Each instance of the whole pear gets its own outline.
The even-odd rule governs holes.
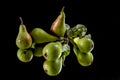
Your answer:
[[[61,72],[62,68],[62,58],[60,58],[54,61],[47,61],[49,60],[44,61],[43,65],[43,69],[47,75],[52,76],[56,76]]]
[[[50,30],[58,36],[64,36],[65,33],[67,29],[66,26],[65,22],[65,18],[64,7],[63,7],[59,15],[52,24]]]
[[[58,37],[52,35],[43,30],[44,29],[38,28],[34,28],[30,33],[30,34],[32,37],[34,42],[37,43],[42,43],[54,41],[58,40]]]
[[[19,31],[16,39],[16,44],[18,48],[22,49],[26,49],[30,48],[32,43],[32,39],[30,34],[28,32],[25,25],[23,23],[21,18],[20,16],[21,23],[19,27]]]
[[[28,50],[18,49],[17,54],[17,58],[22,62],[26,62],[24,63],[29,62],[31,61],[33,57],[33,53],[32,50]]]
[[[43,49],[43,56],[46,60],[53,61],[57,60],[59,57],[60,59],[60,57],[62,53],[62,44],[59,42],[51,42],[47,44],[46,44],[44,48]]]
[[[93,60],[93,54],[91,52],[85,53],[79,52],[77,55],[77,59],[79,64],[83,66],[90,66],[92,64]]]
[[[92,64],[93,60],[93,56],[91,52],[86,53],[80,52],[79,48],[76,46],[75,47],[74,45],[73,50],[76,56],[78,63],[82,66],[90,66]]]
[[[87,53],[93,50],[94,44],[92,39],[85,37],[81,38],[77,37],[76,38],[75,37],[73,41],[76,43],[76,44],[80,50],[82,52]]]

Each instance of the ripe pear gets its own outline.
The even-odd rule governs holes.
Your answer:
[[[90,66],[92,64],[93,60],[93,54],[91,52],[85,53],[79,52],[77,55],[77,59],[79,64],[82,66]]]
[[[52,24],[50,30],[58,36],[64,36],[65,33],[67,29],[66,26],[65,22],[65,18],[64,7],[63,7],[59,15]]]
[[[32,37],[35,43],[42,43],[54,41],[58,40],[58,37],[52,35],[43,30],[44,29],[38,28],[34,28],[30,33],[30,34]]]
[[[32,50],[28,50],[18,49],[17,54],[18,59],[22,62],[26,62],[24,63],[29,62],[32,60],[33,56],[33,54]]]
[[[87,53],[93,50],[94,44],[92,39],[85,37],[81,38],[77,37],[76,38],[75,37],[73,41],[76,43],[76,44],[80,50],[82,52]]]
[[[93,56],[91,52],[85,53],[81,52],[77,46],[73,46],[73,50],[76,56],[78,63],[82,66],[90,66],[92,64],[93,60]]]
[[[18,48],[23,49],[27,49],[31,47],[32,41],[31,35],[29,34],[27,30],[25,25],[24,25],[21,17],[20,16],[21,23],[19,27],[19,31],[16,39],[16,44]]]
[[[43,49],[43,56],[46,60],[53,61],[57,60],[59,57],[60,59],[60,57],[62,53],[62,44],[59,42],[51,42],[47,44],[46,44],[44,48]]]
[[[62,58],[60,58],[54,61],[51,61],[45,60],[43,64],[43,69],[47,75],[52,76],[56,76],[61,72],[62,68]]]

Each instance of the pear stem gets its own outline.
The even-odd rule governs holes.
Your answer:
[[[69,35],[68,37],[69,41],[74,45],[72,46],[76,46],[76,45],[73,40]]]
[[[21,25],[23,25],[23,22],[22,17],[19,17],[20,21],[21,21]]]
[[[61,12],[63,12],[65,7],[63,6],[61,10]]]

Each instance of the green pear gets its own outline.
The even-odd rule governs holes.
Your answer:
[[[34,28],[30,33],[30,34],[32,37],[35,43],[42,43],[54,41],[58,40],[58,37],[52,35],[43,30],[44,29],[38,28]]]
[[[34,54],[33,55],[37,57],[39,57],[43,56],[42,49],[43,51],[43,46],[39,46],[41,47],[36,47],[34,51]]]
[[[16,44],[18,48],[22,49],[26,49],[30,48],[32,43],[32,39],[26,28],[26,27],[23,23],[21,18],[20,16],[21,23],[19,27],[19,31],[16,39]]]
[[[79,64],[83,66],[90,66],[92,64],[93,60],[93,54],[91,52],[85,53],[79,52],[77,55],[77,59]]]
[[[18,49],[17,54],[17,58],[22,62],[26,62],[24,63],[29,62],[31,61],[33,57],[33,53],[32,50],[28,50]]]
[[[76,56],[78,63],[82,66],[90,66],[92,64],[93,60],[93,56],[91,52],[86,53],[80,52],[79,48],[77,46],[73,46],[73,50]]]
[[[89,39],[91,38],[83,37],[84,38],[75,37],[77,38],[73,38],[75,39],[73,40],[76,44],[80,50],[82,52],[86,53],[92,51],[94,46],[93,40]]]
[[[52,24],[50,30],[58,36],[64,36],[67,29],[66,26],[65,22],[65,18],[64,7],[63,7],[59,15]]]
[[[43,64],[43,69],[47,75],[52,76],[56,76],[61,72],[62,68],[62,59],[60,58],[55,61],[51,61],[45,60]]]
[[[60,57],[62,53],[62,44],[59,42],[51,42],[47,44],[46,44],[44,48],[43,49],[43,56],[46,60],[53,61],[57,60],[59,57],[60,59]]]

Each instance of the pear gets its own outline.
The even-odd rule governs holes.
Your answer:
[[[63,7],[59,15],[52,24],[50,29],[52,32],[58,36],[64,36],[67,29],[65,22],[65,18],[64,7]]]
[[[34,28],[30,33],[30,34],[32,37],[35,43],[44,43],[58,40],[58,37],[52,35],[43,30],[44,29],[38,28]]]
[[[93,60],[93,56],[91,52],[85,53],[81,52],[77,46],[75,46],[74,45],[73,50],[76,56],[78,63],[82,66],[90,66],[92,64]]]
[[[32,41],[31,35],[29,34],[27,30],[25,25],[24,25],[21,17],[20,16],[21,23],[19,27],[19,31],[16,39],[16,44],[18,48],[23,49],[27,49],[31,47]]]
[[[93,54],[91,52],[85,53],[79,52],[77,55],[77,59],[79,64],[82,66],[90,66],[92,64],[93,60]]]
[[[82,52],[86,53],[92,51],[94,47],[94,43],[92,39],[85,37],[81,37],[83,38],[75,37],[77,38],[73,38],[75,39],[73,40],[76,44],[80,50]]]
[[[52,76],[56,76],[61,72],[62,68],[62,58],[60,58],[55,61],[51,61],[45,60],[43,64],[43,69],[47,75]]]
[[[31,61],[33,57],[33,53],[32,50],[29,49],[29,50],[18,49],[17,54],[17,58],[22,62],[26,62],[24,63],[29,62]]]
[[[43,46],[38,46],[40,47],[36,47],[34,51],[34,54],[32,54],[36,57],[42,57],[43,56],[42,49],[43,51]]]
[[[44,48],[43,49],[43,56],[46,60],[53,61],[57,60],[59,57],[60,59],[60,57],[62,53],[62,44],[59,42],[51,42],[47,44],[46,44]]]

